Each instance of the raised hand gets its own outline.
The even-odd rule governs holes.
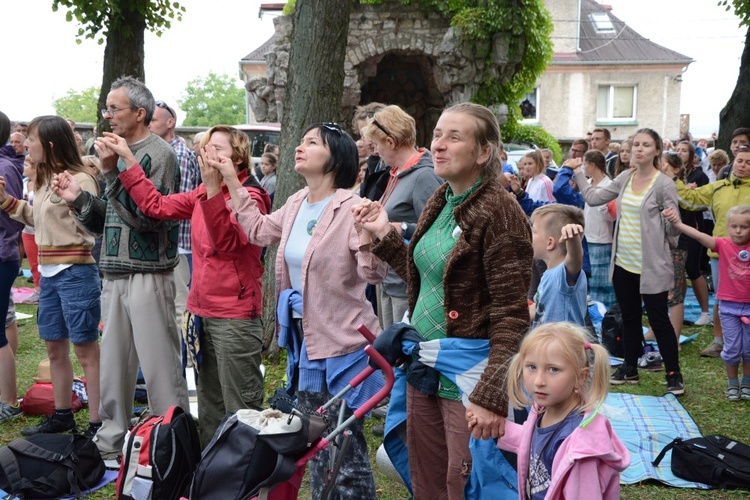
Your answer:
[[[237,176],[236,169],[232,159],[225,156],[220,155],[215,146],[210,145],[205,148],[201,148],[201,152],[200,156],[205,166],[218,170],[225,179]]]
[[[62,199],[68,202],[72,202],[81,194],[82,190],[79,184],[69,172],[65,171],[59,174],[54,174],[51,185],[53,192]]]
[[[561,237],[559,241],[560,243],[564,243],[567,240],[572,239],[577,237],[582,238],[584,232],[584,228],[580,225],[576,224],[568,224],[563,226],[561,230]]]
[[[220,192],[223,179],[222,171],[217,168],[212,167],[209,163],[209,157],[212,156],[205,148],[201,149],[201,154],[198,158],[198,162],[201,172],[202,180],[207,192],[207,197],[212,197]],[[213,148],[213,152],[215,153],[215,148]],[[234,172],[234,168],[232,168],[232,172]],[[236,173],[234,175],[236,179]]]
[[[95,148],[103,153],[107,156],[106,165],[104,159],[100,156],[100,168],[102,172],[106,172],[116,168],[117,162],[117,158],[121,158],[128,169],[138,164],[128,145],[126,140],[116,134],[108,132],[104,132],[104,137],[98,138],[95,143]]]

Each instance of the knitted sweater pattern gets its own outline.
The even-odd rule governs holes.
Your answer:
[[[172,270],[176,265],[178,257],[178,241],[179,225],[176,220],[157,220],[146,217],[126,191],[118,176],[119,172],[125,169],[123,161],[118,159],[118,168],[104,174],[107,185],[102,199],[85,192],[70,204],[75,208],[75,215],[88,230],[103,235],[103,241],[99,266],[106,280],[124,278],[133,273],[157,273]],[[147,138],[130,146],[131,151],[148,178],[152,181],[159,192],[165,195],[177,192],[179,185],[179,172],[174,151],[170,145],[158,136],[152,134]]]

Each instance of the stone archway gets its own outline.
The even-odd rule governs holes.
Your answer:
[[[401,51],[392,51],[363,63],[363,67],[368,67],[367,73],[375,76],[365,77],[361,80],[360,103],[367,103],[375,101],[398,105],[416,120],[417,142],[418,146],[428,146],[434,126],[442,110],[446,105],[445,98],[436,86],[434,78],[433,61],[422,53],[408,53]]]

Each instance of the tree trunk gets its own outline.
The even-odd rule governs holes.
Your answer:
[[[98,105],[99,110],[106,108],[106,99],[113,81],[124,76],[133,76],[145,83],[144,57],[144,48],[146,21],[144,17],[129,0],[119,0],[120,15],[109,23],[104,54],[103,67],[103,76]],[[99,136],[104,131],[111,131],[109,124],[98,111],[98,124]]]
[[[729,148],[731,141],[731,134],[736,128],[743,127],[750,127],[750,28],[749,26],[746,36],[744,49],[741,58],[740,68],[736,86],[731,97],[726,105],[720,112],[720,121],[719,136],[717,142],[717,147],[729,152]]]
[[[277,209],[284,204],[289,196],[305,186],[305,181],[294,169],[295,148],[299,144],[304,130],[313,123],[341,120],[344,77],[344,65],[351,9],[354,0],[298,0],[294,14],[289,69],[283,111],[280,144],[280,162],[277,172],[277,183],[273,208]],[[275,278],[274,273],[277,245],[268,248],[265,259],[266,269],[263,288],[264,302],[264,346],[269,354],[275,354],[278,350],[275,340]]]

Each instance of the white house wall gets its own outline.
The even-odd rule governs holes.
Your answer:
[[[613,140],[620,141],[633,134],[637,129],[645,127],[652,128],[668,139],[679,137],[681,84],[677,76],[681,74],[682,66],[655,65],[625,66],[568,66],[552,65],[546,70],[539,83],[539,124],[557,138],[563,140],[583,137],[587,132],[599,126],[608,128],[612,134]],[[608,121],[597,122],[596,115],[598,85],[637,85],[635,123],[619,124]]]

